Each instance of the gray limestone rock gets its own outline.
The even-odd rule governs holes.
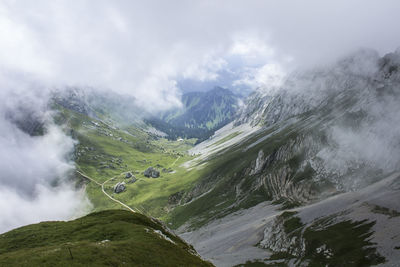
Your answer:
[[[150,167],[146,169],[143,174],[145,174],[143,175],[147,177],[158,178],[160,176],[160,172],[156,169],[152,167]]]
[[[126,188],[125,183],[125,182],[121,182],[117,183],[114,187],[114,192],[118,194],[124,191],[125,191]]]

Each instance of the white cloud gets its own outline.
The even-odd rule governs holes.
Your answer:
[[[43,220],[70,219],[74,216],[81,215],[86,211],[90,204],[83,192],[77,191],[66,183],[67,174],[74,169],[73,163],[68,161],[67,157],[73,148],[73,140],[67,137],[57,128],[53,126],[48,126],[48,132],[44,136],[32,137],[20,130],[8,121],[1,119],[0,124],[0,218],[0,233],[25,224],[38,222]]]
[[[187,67],[183,72],[182,77],[185,79],[191,79],[201,81],[205,81],[216,80],[219,76],[218,72],[227,67],[228,63],[222,58],[214,57],[206,55],[200,64],[192,64]]]
[[[84,215],[89,209],[90,205],[83,191],[77,191],[67,186],[52,188],[41,185],[37,185],[34,190],[36,196],[33,198],[27,197],[19,193],[15,190],[0,185],[0,233],[28,224],[37,223],[41,221],[58,220],[69,220],[75,217]]]
[[[19,75],[8,72],[0,76],[0,98],[2,102],[0,109],[0,233],[15,227],[44,220],[68,219],[86,212],[90,204],[83,191],[76,191],[68,181],[68,177],[74,169],[74,163],[69,159],[74,147],[75,142],[57,127],[51,123],[51,115],[47,108],[48,93],[49,89],[42,85],[40,86],[33,80],[23,75]],[[28,129],[37,122],[46,124],[46,133],[41,136],[31,136],[16,126],[22,126]]]
[[[345,0],[325,2],[310,0],[300,2],[242,1],[191,1],[187,3],[178,0],[164,1],[65,1],[5,1],[0,2],[0,64],[3,69],[17,70],[35,75],[57,86],[70,85],[86,85],[111,89],[136,96],[152,94],[158,97],[157,109],[173,106],[180,92],[171,88],[171,83],[182,77],[203,81],[218,80],[220,68],[247,67],[258,67],[275,62],[282,65],[288,56],[293,57],[292,66],[333,58],[361,46],[376,48],[381,52],[391,51],[400,44],[400,36],[395,32],[400,20],[396,12],[400,6],[400,2],[391,0],[377,1]],[[145,108],[147,99],[139,99]]]
[[[247,32],[240,34],[236,34],[233,38],[233,42],[229,50],[229,54],[234,56],[238,56],[242,57],[244,61],[248,64],[258,64],[267,62],[275,56],[275,51],[272,47],[267,44],[269,43],[266,39],[262,39],[262,38],[256,34],[251,34]]]
[[[248,71],[243,73],[243,77],[233,82],[233,86],[246,85],[252,88],[256,88],[261,87],[265,90],[272,90],[282,85],[284,79],[286,75],[286,73],[280,65],[275,63],[271,63],[263,65],[259,68],[248,68]]]

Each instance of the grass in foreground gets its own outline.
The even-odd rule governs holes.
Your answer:
[[[0,266],[211,266],[213,265],[202,260],[196,256],[193,248],[174,235],[164,230],[161,224],[150,219],[143,215],[121,210],[109,210],[91,214],[73,221],[65,222],[44,222],[37,224],[25,226],[0,235]]]

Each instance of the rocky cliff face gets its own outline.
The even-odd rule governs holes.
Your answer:
[[[94,90],[93,88],[84,88],[71,87],[67,88],[64,88],[60,90],[54,90],[52,93],[52,101],[62,107],[85,115],[95,119],[117,123],[123,126],[130,125],[147,128],[143,122],[143,118],[148,115],[146,112],[139,108],[134,97],[120,94],[109,91]]]
[[[52,98],[54,102],[67,109],[92,117],[96,117],[95,112],[91,109],[89,104],[87,95],[83,89],[77,88],[70,88],[63,90],[57,90],[53,92]]]
[[[383,56],[381,59],[376,52],[368,50],[361,50],[332,66],[306,72],[296,73],[288,77],[281,90],[268,93],[268,88],[261,89],[248,99],[247,103],[236,123],[262,124],[268,127],[295,118],[308,118],[316,123],[310,127],[315,131],[321,131],[323,140],[315,139],[314,134],[307,133],[305,146],[308,150],[303,164],[310,164],[311,168],[316,172],[319,180],[324,177],[334,184],[341,190],[354,190],[359,186],[366,185],[371,181],[361,181],[354,176],[362,174],[366,176],[372,176],[379,170],[387,173],[396,169],[400,159],[394,151],[400,151],[399,139],[398,114],[397,106],[400,101],[400,73],[398,69],[400,65],[400,51]],[[292,148],[286,151],[296,150]]]
[[[280,88],[260,88],[249,97],[240,111],[240,115],[236,120],[236,124],[245,123],[271,125],[289,118],[312,111],[322,111],[326,108],[330,111],[368,110],[368,103],[375,100],[377,96],[383,97],[383,95],[395,92],[399,93],[398,85],[400,76],[398,71],[400,51],[388,54],[380,58],[377,52],[370,50],[361,50],[330,66],[304,71],[298,71],[289,75]]]
[[[261,88],[249,97],[235,122],[236,125],[249,124],[261,127],[258,131],[232,145],[209,156],[207,160],[197,163],[209,169],[203,179],[188,192],[181,193],[181,203],[185,207],[177,212],[177,218],[191,208],[197,212],[194,219],[179,229],[197,229],[187,237],[199,244],[215,245],[217,252],[203,251],[217,262],[235,253],[246,260],[261,252],[249,248],[256,246],[265,250],[265,255],[256,257],[268,259],[264,263],[300,266],[307,264],[343,265],[348,263],[370,265],[391,261],[396,262],[400,255],[394,243],[398,238],[398,227],[390,227],[399,220],[399,207],[395,200],[398,193],[398,172],[400,164],[400,50],[380,57],[375,51],[361,50],[329,66],[306,71],[299,71],[288,76],[281,88]],[[219,229],[218,239],[201,235],[215,228],[220,220],[228,230]],[[343,253],[343,248],[350,247],[351,253]],[[249,214],[254,217],[255,222],[248,218]],[[386,231],[388,225],[392,231]]]
[[[312,188],[313,177],[315,176],[314,170],[310,167],[309,158],[315,156],[319,144],[317,140],[305,135],[300,135],[275,148],[271,153],[264,155],[263,149],[259,150],[257,158],[252,163],[244,172],[244,176],[254,177],[251,187],[253,191],[264,190],[268,198],[277,201],[285,200],[297,204],[305,202],[313,198],[316,193]]]
[[[250,96],[235,123],[239,124],[246,123],[263,126],[260,130],[236,144],[209,157],[207,163],[207,171],[203,179],[190,190],[183,194],[179,204],[190,206],[200,202],[207,207],[200,212],[206,220],[211,220],[220,214],[228,214],[237,209],[250,207],[267,200],[281,204],[286,208],[302,205],[342,192],[358,190],[375,182],[391,172],[396,171],[400,165],[400,132],[398,110],[400,95],[399,51],[380,58],[376,51],[362,50],[345,58],[330,66],[291,74],[279,90],[269,91],[265,87]],[[213,197],[218,208],[209,207],[205,199]]]

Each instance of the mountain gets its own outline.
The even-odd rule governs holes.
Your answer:
[[[191,92],[183,94],[181,99],[183,107],[167,111],[160,115],[159,118],[153,118],[146,120],[156,128],[168,134],[170,139],[175,139],[179,137],[206,139],[218,129],[232,121],[239,106],[239,97],[237,96],[227,89],[216,87],[208,92]]]
[[[203,173],[191,190],[181,193],[176,206],[170,216],[173,226],[207,258],[217,265],[228,266],[247,262],[259,262],[273,265],[279,263],[298,266],[304,264],[324,264],[329,266],[356,265],[371,265],[386,262],[396,262],[400,259],[399,240],[400,229],[394,225],[400,222],[400,207],[396,201],[400,195],[399,151],[400,145],[398,106],[400,102],[400,92],[399,51],[381,57],[373,50],[361,50],[329,66],[300,71],[290,74],[279,88],[261,88],[248,98],[235,121],[216,132],[215,136],[191,149],[192,155],[200,155],[185,165],[190,168],[201,169]]]
[[[163,115],[163,119],[168,123],[175,126],[179,126],[183,125],[187,128],[196,128],[212,130],[217,129],[231,121],[235,114],[238,107],[238,97],[228,90],[220,87],[216,87],[208,92],[191,92],[187,93],[182,96],[182,101],[184,108],[183,110],[179,110],[168,112]]]
[[[134,125],[138,127],[144,128],[148,127],[142,121],[145,116],[149,116],[136,104],[136,100],[133,96],[123,95],[109,91],[96,90],[92,88],[87,88],[70,87],[54,90],[51,97],[53,104],[56,104],[62,107],[95,119],[112,122],[123,126]]]
[[[96,213],[68,222],[46,222],[22,227],[0,235],[0,265],[5,266],[118,266],[122,265],[133,266],[211,266],[213,265],[200,259],[194,249],[168,230],[160,223],[142,215],[120,210],[110,210]]]
[[[381,56],[377,52],[364,49],[345,57],[330,65],[289,74],[279,87],[263,87],[253,92],[226,125],[216,130],[209,139],[194,146],[194,140],[168,140],[147,130],[145,124],[137,123],[121,113],[136,108],[128,106],[132,101],[126,100],[127,107],[120,109],[114,106],[125,100],[119,96],[106,97],[117,101],[94,101],[87,97],[68,96],[53,103],[55,122],[77,141],[73,158],[76,165],[75,179],[77,186],[84,188],[95,212],[112,209],[131,209],[161,220],[194,247],[202,256],[218,266],[253,265],[326,266],[368,266],[382,263],[391,264],[400,261],[400,207],[397,200],[400,196],[400,135],[398,109],[400,101],[400,51]],[[213,101],[203,98],[207,93],[193,93],[182,101],[188,108],[164,114],[162,118],[167,130],[184,122],[191,126],[185,130],[208,131],[207,122],[217,113],[203,113],[203,118],[188,114],[201,114],[200,110]],[[160,175],[153,178],[145,176],[146,172],[155,170]],[[230,94],[222,90],[221,95]]]

